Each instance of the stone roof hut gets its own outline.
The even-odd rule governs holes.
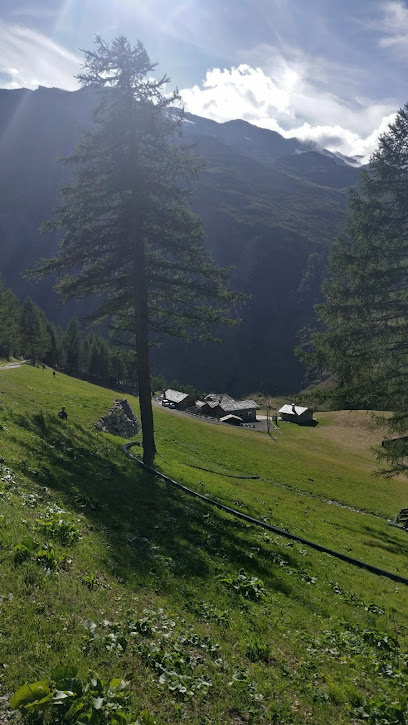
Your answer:
[[[164,398],[170,402],[174,403],[175,407],[180,409],[184,409],[190,407],[194,405],[194,400],[191,395],[172,389],[168,389],[164,391]]]
[[[313,412],[310,408],[306,407],[298,406],[294,404],[286,404],[278,411],[280,416],[283,421],[292,422],[300,425],[309,423],[313,422]]]

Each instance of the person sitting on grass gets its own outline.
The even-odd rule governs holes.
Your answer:
[[[64,420],[68,419],[67,418],[67,413],[64,406],[62,406],[62,407],[58,414],[58,417]]]

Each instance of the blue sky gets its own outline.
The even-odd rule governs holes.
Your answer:
[[[378,137],[408,98],[408,0],[0,0],[0,88],[51,86],[73,89],[77,86],[73,76],[80,69],[81,57],[80,48],[90,48],[97,33],[107,40],[124,33],[131,41],[142,40],[152,60],[159,61],[159,70],[168,74],[181,92],[187,111],[222,121],[239,118],[290,136],[309,138],[331,149],[367,158],[374,148]]]

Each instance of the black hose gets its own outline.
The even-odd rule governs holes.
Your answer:
[[[400,583],[408,585],[408,579],[397,574],[392,573],[339,552],[337,552],[326,547],[298,536],[233,509],[217,501],[195,491],[177,482],[144,463],[142,460],[130,453],[128,449],[132,446],[141,444],[135,442],[127,442],[123,447],[125,454],[130,458],[138,462],[146,470],[185,492],[206,502],[229,514],[255,525],[260,526],[272,532],[311,548],[317,551],[328,554],[345,562],[371,572],[379,576],[383,576]]]
[[[260,476],[254,475],[255,476],[247,475],[236,475],[225,473],[220,472],[209,469],[195,465],[186,463],[187,466],[200,470],[214,474],[219,475],[226,477],[238,479],[258,480]]]

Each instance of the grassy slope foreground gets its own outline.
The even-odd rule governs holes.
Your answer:
[[[115,393],[64,376],[26,367],[0,371],[1,540],[0,598],[1,678],[2,696],[11,694],[20,684],[46,678],[57,664],[76,664],[84,676],[91,669],[104,678],[123,677],[130,682],[135,712],[148,708],[157,723],[294,723],[401,723],[408,675],[408,589],[234,519],[157,480],[123,455],[121,440],[94,430],[95,421],[111,404]],[[408,500],[407,481],[385,482],[372,476],[370,445],[380,440],[364,414],[323,414],[318,428],[301,428],[286,423],[271,441],[265,434],[208,424],[155,408],[159,469],[197,490],[299,534],[406,576],[407,534],[386,524]],[[62,404],[68,409],[69,421],[60,421],[56,414]],[[258,475],[260,480],[242,480],[221,474]]]

